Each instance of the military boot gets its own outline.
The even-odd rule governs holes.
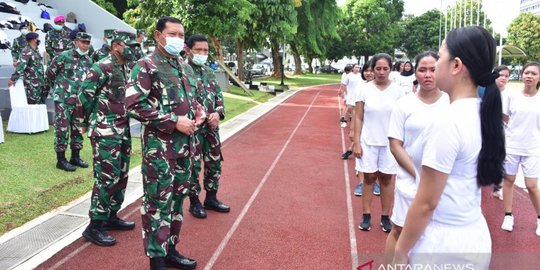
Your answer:
[[[205,200],[204,204],[204,208],[215,211],[225,213],[230,212],[230,207],[217,199],[217,192],[218,191],[215,190],[211,191],[207,191]]]
[[[103,226],[103,221],[91,221],[90,223],[82,234],[84,238],[99,246],[110,246],[115,245],[116,241],[113,237],[109,235]]]
[[[65,157],[65,151],[61,151],[63,152],[57,152],[57,162],[56,167],[59,169],[71,172],[76,170],[76,167],[68,162]]]
[[[190,204],[189,211],[192,215],[193,216],[197,218],[206,218],[207,216],[207,214],[197,195],[193,195],[195,196],[190,196]]]
[[[150,270],[167,270],[168,268],[163,257],[153,257],[155,258],[150,258]]]
[[[186,257],[180,254],[176,249],[175,245],[170,245],[168,250],[167,255],[165,258],[165,262],[168,267],[172,267],[180,269],[195,269],[198,263],[194,260]]]
[[[77,166],[83,168],[88,168],[89,166],[87,163],[80,158],[80,149],[72,149],[72,155],[69,163],[75,166]]]
[[[104,229],[107,230],[131,230],[135,228],[135,222],[123,220],[118,217],[116,212],[112,211],[110,215],[109,220],[104,222]]]

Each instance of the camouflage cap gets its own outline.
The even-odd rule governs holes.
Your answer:
[[[142,35],[146,36],[146,30],[144,29],[137,29],[136,32],[137,37]]]
[[[122,41],[127,44],[133,44],[137,43],[135,34],[125,31],[115,30],[114,32],[113,30],[112,38],[111,36],[112,41],[118,40]]]
[[[111,38],[111,35],[112,37],[114,31],[116,30],[112,29],[105,29],[104,32],[104,37],[107,38]]]
[[[85,32],[78,32],[76,35],[75,39],[81,41],[91,41],[91,35]]]

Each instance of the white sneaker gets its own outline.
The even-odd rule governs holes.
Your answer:
[[[501,200],[503,200],[503,195],[502,188],[498,190],[493,192],[493,197],[497,198]]]
[[[511,232],[513,230],[514,220],[513,216],[505,216],[503,222],[501,226],[501,229]],[[539,232],[540,234],[540,232],[537,228],[537,236]]]
[[[347,122],[341,122],[340,126],[342,127],[340,128],[346,128],[347,126]]]
[[[540,236],[540,219],[537,219],[537,224],[536,235],[539,236]]]

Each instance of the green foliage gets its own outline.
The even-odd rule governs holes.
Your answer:
[[[403,21],[402,31],[400,32],[401,47],[407,55],[409,59],[413,59],[420,52],[431,49],[436,50],[438,49],[439,41],[439,19],[442,14],[438,10],[434,9],[419,16],[407,16]]]
[[[110,13],[116,16],[117,14],[118,16],[118,12],[114,5],[112,0],[91,0],[94,2]]]
[[[298,46],[300,51],[304,54],[311,54],[322,55],[325,51],[325,41],[332,38],[339,39],[339,36],[336,30],[339,9],[336,4],[335,0],[305,0],[301,6],[297,8],[298,33],[294,37],[294,43]]]
[[[509,35],[508,38],[508,43],[515,46],[519,47],[525,51],[528,56],[528,60],[533,60],[537,61],[540,60],[540,16],[529,13],[522,13],[515,19],[514,19],[508,28]]]

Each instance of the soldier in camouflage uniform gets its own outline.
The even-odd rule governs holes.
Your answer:
[[[29,33],[28,28],[28,24],[24,23],[20,25],[19,29],[21,33],[21,35],[13,40],[11,48],[11,53],[13,61],[13,66],[16,67],[18,61],[22,51],[27,45],[26,36]]]
[[[38,33],[31,32],[26,35],[27,45],[22,51],[16,69],[8,82],[9,86],[13,86],[22,75],[28,104],[44,104],[49,92],[49,87],[46,83],[44,75],[43,59],[39,52],[38,47],[40,42]]]
[[[97,63],[97,62],[106,57],[109,55],[111,50],[110,47],[111,42],[112,34],[114,31],[114,29],[107,29],[105,30],[104,31],[104,35],[103,39],[104,43],[102,47],[94,52],[92,56],[93,61]]]
[[[143,161],[142,167],[144,196],[141,209],[143,230],[143,242],[146,254],[150,259],[150,269],[167,269],[167,266],[185,269],[194,269],[197,265],[196,261],[182,256],[176,249],[183,218],[182,213],[183,201],[189,194],[192,155],[194,150],[194,133],[196,126],[204,121],[202,108],[198,106],[194,92],[196,84],[192,68],[177,57],[183,46],[184,29],[179,20],[171,17],[164,17],[158,20],[154,37],[159,45],[155,52],[138,61],[130,75],[126,96],[126,107],[130,116],[135,118],[143,123],[142,140]]]
[[[124,57],[129,49],[126,44],[129,40],[129,33],[117,31],[113,34],[111,46],[111,54],[92,66],[83,83],[79,92],[76,112],[78,125],[83,133],[89,125],[89,136],[92,144],[94,171],[94,183],[89,214],[91,222],[83,233],[83,237],[100,246],[110,246],[115,244],[116,240],[108,234],[106,230],[132,230],[135,226],[134,222],[122,220],[117,216],[124,199],[124,195],[128,180],[128,175],[131,147],[131,138],[129,128],[129,121],[124,105],[126,81],[129,75],[126,61]]]
[[[230,211],[230,207],[217,199],[217,194],[221,172],[221,164],[222,160],[221,145],[219,134],[219,121],[224,119],[224,115],[223,97],[215,76],[213,72],[209,67],[205,66],[209,50],[208,41],[205,36],[198,35],[194,35],[189,38],[186,51],[189,63],[192,67],[197,78],[197,87],[196,94],[198,102],[203,105],[208,116],[207,122],[195,133],[196,141],[196,152],[193,161],[193,165],[190,198],[190,206],[189,211],[195,217],[204,219],[207,215],[205,209],[213,210],[219,212],[225,213]],[[199,174],[201,170],[201,158],[204,162],[204,188],[206,191],[206,196],[204,204],[204,208],[199,199],[199,195],[201,191],[201,187],[199,183]]]
[[[46,36],[45,47],[46,51],[49,56],[49,64],[53,58],[59,55],[64,51],[68,49],[69,43],[71,42],[69,38],[69,32],[63,28],[65,21],[63,16],[57,16],[54,20],[53,30],[49,31]]]
[[[80,151],[83,146],[83,139],[75,124],[75,119],[74,114],[78,92],[81,84],[93,63],[88,53],[88,49],[90,45],[91,36],[83,31],[77,34],[76,40],[77,48],[63,52],[52,60],[50,65],[46,72],[47,79],[53,88],[52,96],[55,103],[55,118],[54,122],[55,136],[54,148],[57,154],[57,168],[68,171],[74,171],[76,167],[87,168],[89,165],[80,158]],[[65,157],[65,153],[70,137],[72,154],[69,163]]]
[[[136,40],[136,44],[133,44],[133,46],[130,46],[134,52],[135,54],[136,59],[140,59],[144,57],[145,55],[144,51],[144,47],[146,40],[146,31],[143,29],[137,29],[136,32],[137,37]]]

